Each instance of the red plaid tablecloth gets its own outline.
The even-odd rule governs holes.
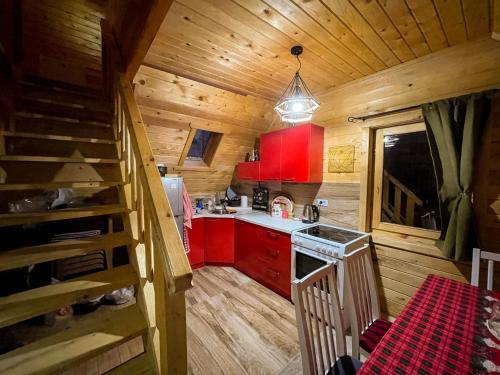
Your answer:
[[[430,274],[420,287],[366,361],[358,374],[417,374],[421,375],[448,374],[500,374],[500,341],[489,330],[486,324],[490,317],[493,304],[500,299],[500,293],[483,290],[467,284]]]

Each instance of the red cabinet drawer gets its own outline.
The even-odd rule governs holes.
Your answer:
[[[205,234],[204,219],[202,218],[192,219],[192,228],[187,230],[188,235],[190,252],[187,254],[191,266],[196,267],[202,266],[204,262],[205,242]]]
[[[234,242],[235,238],[234,231],[234,219],[230,218],[205,218],[205,263],[226,264],[234,264]]]
[[[239,163],[237,167],[237,175],[238,179],[243,180],[253,180],[257,181],[260,180],[260,163],[261,162],[258,161],[254,162],[249,162]]]
[[[261,271],[260,277],[261,276],[260,280],[263,284],[271,289],[277,293],[283,296],[288,299],[291,299],[291,275],[290,271],[286,272],[265,264]]]

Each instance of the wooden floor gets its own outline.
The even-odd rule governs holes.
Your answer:
[[[291,303],[233,268],[227,267],[205,267],[194,271],[194,287],[186,293],[188,349],[188,370],[192,374],[301,374],[300,352],[294,308]]]

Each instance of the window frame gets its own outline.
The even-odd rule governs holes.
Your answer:
[[[207,169],[211,168],[217,152],[221,143],[224,134],[207,129],[199,128],[191,128],[189,133],[178,163],[179,167],[188,167],[207,168]],[[188,154],[196,134],[197,130],[209,131],[211,135],[201,160],[193,159],[189,159]]]
[[[372,229],[385,231],[433,239],[438,239],[440,234],[440,230],[427,229],[392,223],[382,222],[381,219],[383,192],[383,174],[384,152],[384,137],[388,135],[405,134],[422,131],[426,131],[425,123],[421,121],[409,124],[397,125],[372,129],[374,133],[373,146],[373,173],[372,190],[371,225]]]

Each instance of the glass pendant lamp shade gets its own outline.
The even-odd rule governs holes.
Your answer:
[[[280,115],[281,121],[291,123],[298,123],[310,121],[314,112],[319,108],[319,104],[314,97],[299,74],[300,69],[300,65],[292,80],[278,102],[275,108],[276,112]],[[297,46],[292,48],[292,54],[298,57],[302,52],[302,47]]]

